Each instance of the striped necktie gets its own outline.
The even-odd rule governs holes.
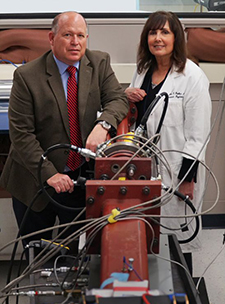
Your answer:
[[[76,79],[75,75],[76,71],[76,67],[70,65],[67,69],[69,76],[67,84],[67,104],[69,121],[70,133],[70,143],[78,147],[82,147],[82,142],[80,128],[79,120],[78,103],[78,91]],[[82,156],[74,151],[70,150],[70,151],[67,162],[67,166],[73,171],[77,169],[81,164],[82,162]]]

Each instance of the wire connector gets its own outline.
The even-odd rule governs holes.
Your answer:
[[[120,210],[116,208],[114,209],[112,209],[111,214],[108,218],[108,222],[112,224],[113,223],[117,222],[117,220],[115,220],[115,217],[120,214]]]

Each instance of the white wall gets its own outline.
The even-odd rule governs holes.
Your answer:
[[[84,0],[80,1],[74,0],[37,0],[39,1],[23,0],[20,1],[16,0],[11,1],[2,1],[1,6],[1,13],[22,13],[55,12],[69,11],[72,10],[80,12],[123,12],[136,11],[136,5],[138,1],[136,0],[113,0],[109,1],[103,0],[95,0],[97,1],[89,0]]]

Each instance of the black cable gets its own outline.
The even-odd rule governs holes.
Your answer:
[[[145,112],[138,127],[135,132],[136,135],[142,134],[144,130],[149,116],[155,106],[161,98],[163,96],[165,96],[164,103],[164,105],[161,117],[155,134],[159,134],[165,117],[168,106],[169,95],[165,92],[163,92],[156,96],[155,98],[149,106]],[[192,211],[196,214],[196,210],[191,201],[184,195],[176,190],[172,192],[180,198],[190,207]],[[195,217],[196,221],[196,228],[192,236],[189,238],[185,240],[178,240],[179,243],[182,244],[192,241],[197,235],[199,231],[200,226],[199,222],[199,218],[197,216]],[[155,154],[155,158],[156,166],[159,164],[158,159],[158,158]],[[158,140],[158,137],[154,138],[153,143],[156,144]],[[168,190],[170,188],[166,187],[163,189]],[[173,190],[168,191],[171,193],[172,191]]]
[[[161,116],[160,121],[157,128],[156,133],[157,134],[159,134],[161,130],[162,125],[165,117],[168,106],[168,102],[169,98],[168,94],[165,92],[164,92],[159,95],[161,96],[165,96],[164,103],[163,111]],[[153,139],[153,142],[155,145],[158,139],[157,137]]]
[[[171,190],[168,192],[172,193],[173,191],[174,195],[175,195],[183,200],[190,208],[193,212],[195,214],[197,214],[197,212],[194,206],[191,201],[190,201],[188,197],[176,190],[175,191]],[[191,237],[187,238],[189,239],[182,240],[178,240],[179,243],[182,244],[187,243],[193,240],[197,235],[199,233],[200,225],[199,217],[197,216],[195,216],[196,225],[195,230]],[[169,188],[165,186],[162,188],[167,191]]]
[[[20,270],[21,272],[23,258],[25,254],[26,250],[30,249],[29,248],[29,246],[26,246],[23,250],[22,255],[21,253],[20,261],[18,269],[17,276],[18,278],[20,275]],[[19,302],[19,295],[17,295],[16,298],[16,304],[20,303]],[[19,288],[19,284],[17,284],[18,289]],[[19,289],[15,290],[19,292]]]
[[[23,217],[23,219],[20,225],[18,233],[16,238],[19,238],[21,234],[22,236],[23,229],[27,219],[29,213],[34,203],[41,193],[47,193],[51,201],[53,200],[53,203],[55,202],[56,205],[63,208],[71,211],[75,211],[83,209],[84,208],[72,208],[60,205],[58,202],[54,201],[51,197],[46,190],[46,189],[50,188],[49,184],[44,186],[41,182],[40,186],[42,187],[40,188],[32,200],[25,213]],[[71,149],[75,150],[74,147],[78,149],[77,147],[73,146],[73,148],[71,148],[71,145],[67,144],[64,144],[60,145],[56,145],[51,147],[43,154],[38,166],[38,170],[41,170],[41,166],[44,159],[48,153],[56,149],[63,148],[67,148]],[[17,241],[14,245],[13,250],[11,256],[9,268],[8,272],[7,277],[6,285],[10,282],[12,273],[13,265],[14,265],[15,257],[18,245]],[[9,304],[8,297],[7,297],[5,301],[7,303],[5,304]],[[40,172],[38,171],[38,175]],[[40,179],[41,181],[41,177],[40,175]]]
[[[161,98],[163,96],[165,96],[164,103],[163,111],[157,128],[156,130],[156,134],[158,134],[160,132],[165,116],[167,110],[169,97],[167,93],[166,92],[162,92],[157,96],[155,98],[148,107],[143,116],[141,120],[140,124],[135,131],[135,134],[139,135],[143,133],[146,124],[150,114],[155,106]],[[153,142],[156,143],[157,139],[156,137]]]
[[[32,200],[26,211],[24,215],[18,231],[16,239],[19,238],[23,231],[24,226],[26,222],[28,215],[33,205],[38,197],[42,192],[42,189],[40,189],[36,194]],[[12,271],[14,262],[17,249],[18,245],[18,243],[17,241],[14,245],[13,250],[11,256],[9,268],[7,276],[7,280],[6,284],[10,283]],[[6,301],[6,304],[8,304],[8,296],[5,301]]]
[[[91,245],[98,232],[102,229],[107,225],[110,223],[107,221],[105,222],[102,223],[102,224],[95,228],[95,230],[91,232],[90,236],[89,234],[84,245],[80,252],[78,254],[76,258],[70,268],[72,269],[72,268],[77,260],[81,257],[81,260],[73,283],[73,287],[75,287],[77,280],[81,272],[81,269],[84,262],[84,260]],[[69,274],[69,271],[68,271],[64,278],[61,285],[61,289],[64,290],[64,289],[63,285],[65,281]]]
[[[45,193],[48,197],[52,203],[56,204],[57,206],[71,211],[75,211],[83,209],[84,208],[72,208],[64,206],[60,204],[51,197],[46,190],[46,189],[50,187],[49,185],[44,186],[42,182],[41,175],[41,167],[44,160],[48,153],[49,153],[54,150],[62,148],[65,149],[71,149],[76,151],[77,152],[78,151],[78,147],[74,146],[70,147],[72,146],[69,144],[57,144],[47,149],[42,156],[39,162],[38,167],[38,173],[39,181],[41,189],[39,189],[27,209],[25,213],[22,221],[16,238],[19,238],[22,233],[24,225],[26,221],[28,215],[34,203],[38,197],[41,193]],[[10,282],[11,278],[12,271],[16,253],[18,245],[18,242],[16,242],[13,249],[11,256],[9,268],[7,276],[7,284]],[[9,304],[8,300],[8,296],[6,299],[6,304]]]
[[[62,205],[52,198],[48,192],[46,190],[42,181],[41,173],[41,169],[43,162],[48,154],[53,151],[59,149],[68,149],[72,150],[76,152],[79,152],[80,148],[76,147],[77,146],[72,146],[69,144],[57,144],[48,148],[42,155],[38,165],[38,175],[39,185],[44,194],[45,194],[50,201],[52,203],[58,207],[65,210],[72,211],[79,211],[83,209],[82,207],[78,208],[75,208]]]

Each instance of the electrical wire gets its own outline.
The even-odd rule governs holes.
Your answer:
[[[150,150],[155,153],[153,149],[153,146],[157,151],[158,149],[158,156],[166,168],[171,178],[171,185],[170,187],[172,190],[173,186],[173,177],[171,169],[169,164],[167,160],[163,154],[161,154],[163,158],[163,159],[159,156],[160,154],[160,150],[152,141],[154,140],[155,136],[158,136],[158,134],[147,140],[145,138],[135,135],[134,142],[139,142],[137,143],[144,145],[142,146],[141,146],[135,154],[125,163],[111,179],[112,180],[116,178],[122,171],[141,150],[145,147],[146,147]],[[168,191],[164,194],[160,194],[162,195],[158,197],[157,200],[153,200],[145,202],[147,204],[152,203],[156,203],[154,202],[158,201],[165,196],[168,195],[169,191]],[[140,138],[145,140],[146,141],[144,144],[136,139],[137,137],[141,137]],[[126,138],[126,136],[122,135],[122,137],[120,136],[118,136],[118,138],[123,139],[123,137]],[[156,208],[160,206],[161,204],[157,205],[153,205],[155,206],[151,208]],[[150,140],[152,146],[149,146]],[[139,205],[138,205],[134,207],[139,207]],[[172,196],[174,194],[171,194],[171,198]],[[109,144],[110,145],[111,141]]]
[[[15,284],[23,279],[23,276],[24,278],[26,274],[29,274],[33,271],[31,270],[26,273],[24,273],[28,270],[26,269],[20,277],[12,281],[2,289],[3,292],[8,290],[9,289],[11,285]],[[11,243],[16,242],[23,239],[28,236],[32,236],[41,232],[47,231],[44,228],[43,230],[33,233],[30,234],[23,237],[21,237],[7,244],[7,245],[11,245]],[[66,226],[69,224],[64,224],[62,225],[55,226],[58,228],[61,228],[62,226]],[[57,253],[57,249],[53,249],[52,251],[54,252],[53,255]],[[46,229],[49,230],[51,230],[55,228],[55,227],[51,227]],[[89,220],[84,220],[86,221],[82,221],[82,222],[86,222]],[[29,268],[31,268],[31,265],[29,265]],[[72,225],[71,222],[70,224]],[[60,246],[59,249],[60,251]],[[80,221],[79,223],[81,223]],[[78,224],[77,222],[76,224]],[[6,247],[5,245],[4,247]]]
[[[63,205],[60,204],[51,197],[46,190],[46,186],[43,185],[41,178],[41,167],[44,160],[48,154],[56,149],[62,149],[68,148],[72,150],[78,151],[77,147],[66,144],[62,144],[60,145],[56,145],[49,148],[42,156],[39,162],[38,169],[38,175],[41,188],[41,190],[39,190],[37,194],[26,211],[21,226],[19,230],[18,235],[19,236],[23,227],[23,224],[25,221],[29,212],[35,201],[40,194],[42,192],[46,194],[52,203],[53,203],[59,207],[69,210],[70,211],[81,210],[84,208],[75,208],[67,207]],[[10,280],[13,264],[14,259],[18,244],[16,242],[12,253],[11,262],[11,266],[10,264],[7,280],[7,285],[10,281]],[[64,231],[67,230],[67,226]],[[63,233],[62,231],[61,234]]]
[[[145,129],[146,124],[150,114],[160,99],[164,96],[164,105],[162,113],[158,126],[156,130],[156,133],[160,133],[160,132],[165,116],[167,110],[169,97],[167,93],[165,92],[161,92],[163,93],[158,94],[150,104],[144,114],[141,120],[140,124],[135,131],[135,134],[140,135],[142,135]],[[153,142],[156,143],[157,141]]]
[[[131,217],[120,219],[119,218],[120,222],[122,220],[129,220],[138,219],[144,221],[148,226],[149,227],[150,227],[152,234],[152,240],[150,245],[150,249],[153,254],[155,253],[152,251],[154,236],[154,231],[152,227],[145,219],[139,217],[129,216]],[[68,294],[66,300],[62,303],[66,303],[68,299],[72,296],[72,294]],[[165,260],[171,261],[169,262],[174,262],[179,265],[183,267],[183,265],[181,265],[181,264],[174,261],[173,261],[166,259]],[[156,255],[157,258],[162,258],[160,257]],[[92,242],[94,238],[93,236],[92,240]],[[102,229],[102,227],[99,228]],[[162,259],[164,259],[163,257]],[[96,232],[97,234],[97,231]]]
[[[208,211],[214,208],[218,201],[219,195],[219,188],[217,180],[216,180],[215,176],[206,164],[199,160],[199,164],[200,162],[209,172],[212,176],[216,185],[217,191],[217,197],[215,201],[215,203],[211,208],[207,210],[203,213],[200,214],[203,214],[210,212]],[[192,158],[196,158],[192,155],[191,154],[176,150],[164,150],[163,152],[162,150],[162,155],[166,152],[176,152],[181,153],[187,155]],[[142,204],[135,206],[136,207],[140,207],[142,205],[151,203],[149,201]],[[181,216],[174,215],[176,216],[170,215],[172,216],[161,216],[164,217],[178,217],[178,218]],[[187,215],[187,217],[191,217],[189,216]],[[159,199],[162,198],[161,196]],[[114,176],[113,178],[115,178]],[[175,189],[174,191],[176,191]],[[168,200],[170,200],[169,198]],[[152,202],[154,201],[150,201]],[[163,205],[162,203],[161,205]],[[181,217],[183,217],[182,215]],[[120,171],[121,173],[121,170]]]
[[[198,212],[198,208],[196,208],[197,212],[196,215],[194,215],[192,216],[203,215],[210,212],[213,208],[214,209],[218,202],[220,193],[219,189],[219,185],[217,180],[216,177],[212,171],[204,162],[199,160],[199,163],[202,164],[209,173],[213,179],[216,187],[216,198],[214,204],[209,208],[203,212]],[[190,157],[192,157],[194,156],[190,154],[185,152],[182,152],[178,150],[171,149],[169,150],[163,150],[163,153],[170,152],[174,152],[181,153]],[[175,216],[171,215],[171,217],[181,217],[179,216]],[[185,215],[185,217],[190,217],[189,215]],[[164,217],[166,216],[161,216]]]
[[[204,213],[200,213],[200,214],[204,214],[208,212],[202,212]],[[185,217],[189,217],[191,216],[187,216]],[[153,215],[154,217],[156,216],[154,215]],[[135,207],[137,207],[136,205]],[[170,215],[169,217],[171,217]],[[165,152],[165,151],[164,150],[164,152]],[[215,179],[214,178],[214,180],[215,180]],[[218,192],[217,191],[217,193],[218,193]],[[154,202],[154,201],[153,200],[153,202]],[[148,201],[148,203],[149,203],[149,202]],[[212,208],[213,208],[213,207],[212,206]],[[210,210],[210,209],[209,208],[209,210]],[[199,215],[199,214],[198,213],[198,215]]]
[[[22,236],[11,241],[6,244],[0,248],[0,252],[2,251],[11,245],[24,239],[30,237],[37,235],[37,234],[49,231],[56,229],[59,229],[67,226],[69,225],[73,226],[72,225],[82,224],[87,222],[91,222],[95,220],[93,219],[86,219],[75,223],[73,222],[57,225],[51,227],[45,228],[41,230],[33,232],[29,234]]]
[[[198,160],[198,158],[202,152],[203,150],[204,149],[205,149],[207,143],[208,143],[213,127],[211,127],[210,131],[206,138],[204,143],[203,143],[202,147],[199,152],[197,156],[198,157],[194,157],[195,161],[193,162],[191,167],[189,169],[186,174],[180,182],[179,184],[178,182],[177,188],[178,188],[180,184],[184,181],[187,175],[190,171],[194,165]],[[155,106],[155,105],[156,104],[152,105]],[[204,193],[203,194],[204,196]]]
[[[2,62],[6,62],[11,64],[17,68],[18,66],[11,61],[6,59],[2,59],[1,58],[0,63]]]
[[[79,152],[79,148],[75,146],[73,146],[69,144],[57,144],[48,148],[42,155],[38,164],[38,176],[39,186],[41,187],[42,191],[50,201],[53,204],[59,208],[70,211],[79,211],[83,209],[84,208],[78,208],[70,207],[63,205],[59,203],[47,192],[45,188],[42,180],[41,171],[42,165],[45,160],[46,159],[48,154],[56,150],[61,149],[68,149],[72,150],[76,152]]]
[[[214,129],[216,123],[219,119],[216,135],[217,134],[215,142],[214,149],[212,154],[212,158],[209,167],[211,167],[212,168],[214,164],[216,152],[217,150],[220,138],[220,136],[222,128],[223,116],[225,108],[225,102],[223,102],[223,97],[225,90],[225,76],[224,78],[219,99],[219,103],[218,105],[216,114],[212,125],[212,129]],[[206,268],[202,275],[199,279],[196,285],[196,290],[198,291],[199,286],[202,279],[207,271],[221,253],[225,247],[223,242],[223,245],[220,251]],[[206,189],[209,181],[209,177],[207,177],[206,184]]]
[[[114,175],[111,179],[112,180],[114,180],[126,167],[133,159],[136,156],[143,150],[144,152],[144,148],[147,148],[154,153],[155,153],[155,151],[154,149],[158,150],[159,153],[160,151],[159,149],[154,142],[154,139],[158,137],[158,134],[156,134],[156,135],[146,140],[144,137],[142,137],[135,135],[136,143],[138,142],[139,145],[141,145],[138,149],[125,163]],[[171,171],[171,170],[168,169],[168,167],[170,168],[169,164],[167,160],[164,156],[165,155],[161,154],[164,160],[163,163],[165,164],[166,161],[166,165],[165,165],[170,175],[171,179],[172,181],[173,179]],[[125,139],[125,136],[121,136],[123,137],[119,139],[121,140]],[[142,142],[142,140],[145,140],[145,143]],[[137,142],[137,138],[139,139]],[[133,139],[132,140],[133,142]]]
[[[146,295],[149,295],[147,294],[148,293],[144,294],[143,293],[142,298],[145,304],[152,304],[147,300]]]
[[[214,148],[212,153],[212,157],[210,162],[209,165],[210,168],[213,168],[215,157],[219,142],[222,128],[223,116],[225,108],[225,102],[222,102],[224,93],[225,91],[225,76],[223,82],[219,99],[219,101],[216,113],[214,120],[212,124],[212,131],[213,131],[216,125],[216,123],[219,119],[216,135],[217,134],[215,141]],[[205,190],[206,190],[209,182],[209,174],[206,178],[205,186]],[[204,197],[204,192],[203,195]]]
[[[209,264],[204,271],[201,276],[198,280],[197,284],[196,285],[196,290],[198,291],[200,283],[204,276],[207,271],[210,267],[215,261],[219,256],[221,254],[225,247],[225,244],[223,244],[223,245],[219,252],[218,253]]]
[[[23,250],[21,254],[20,261],[17,274],[17,277],[20,276],[20,270],[21,272],[23,258],[25,254],[25,253],[28,249],[28,246],[26,246]],[[20,303],[19,302],[19,298],[20,297],[16,296],[16,304]],[[17,287],[19,287],[19,284],[17,284]],[[18,290],[17,288],[16,291]]]
[[[29,265],[24,271],[21,276],[17,278],[12,281],[1,290],[1,292],[7,292],[18,283],[26,276],[30,274],[34,270],[35,270],[39,267],[44,263],[44,256],[39,263],[36,264],[32,267]],[[91,223],[87,224],[83,227],[72,234],[73,236],[79,234],[82,228],[82,231],[86,231],[83,229],[90,229],[97,223],[95,222],[100,222],[106,219],[107,217],[108,216],[103,216],[102,218],[87,220],[85,221],[91,221]],[[50,257],[53,257],[60,249],[60,245],[59,248],[54,249],[54,248],[49,251],[53,255]],[[64,240],[64,244],[66,247],[71,240],[69,237]],[[59,225],[60,228],[60,226],[71,225],[71,223],[66,223],[68,224]],[[45,255],[49,258],[50,254],[49,253]],[[54,227],[51,227],[52,230]],[[66,240],[70,239],[69,240],[69,241]],[[50,229],[50,228],[46,228],[49,229]],[[21,239],[23,238],[18,238]]]
[[[56,258],[54,262],[53,270],[55,278],[59,286],[63,284],[59,281],[59,279],[57,273],[57,266],[58,260],[62,258],[71,259],[75,260],[76,258],[75,256],[69,255],[61,255],[57,257]]]
[[[154,216],[155,216],[155,215],[154,214]]]
[[[66,247],[65,243],[64,245],[64,240],[60,242],[59,243],[58,247],[52,249],[48,251],[48,250],[53,242],[55,242],[59,236],[61,236],[62,232],[63,234],[68,227],[67,225],[66,228],[57,236],[52,240],[46,246],[32,261],[29,265],[24,271],[23,274],[30,270],[32,266],[36,268],[41,266],[45,263],[61,250],[61,245]],[[82,212],[76,216],[74,220],[75,221],[82,213]],[[37,264],[34,263],[38,260]],[[47,253],[44,255],[45,251]],[[32,265],[36,264],[35,265],[35,266]]]
[[[34,197],[28,207],[24,215],[22,220],[17,234],[17,239],[22,233],[23,235],[23,230],[30,211],[32,207],[36,200],[42,192],[42,190],[39,190]],[[11,256],[10,261],[10,263],[8,271],[6,284],[8,284],[10,281],[13,268],[15,257],[18,245],[18,242],[15,242]],[[6,299],[6,303],[8,303],[8,299]]]
[[[217,121],[221,112],[221,114],[219,124],[217,135],[217,139],[215,145],[213,155],[215,155],[215,152],[218,145],[218,141],[219,135],[221,128],[223,114],[225,106],[224,105],[222,106],[222,99],[224,91],[225,83],[225,78],[224,78],[220,96],[217,111],[214,120],[212,124],[209,132],[206,138],[204,143],[203,143],[202,147],[196,157],[194,157],[187,153],[185,153],[185,154],[190,156],[195,159],[195,160],[192,164],[189,169],[186,173],[182,180],[178,183],[177,188],[177,190],[180,185],[185,179],[188,174],[195,164],[198,159],[199,162],[198,158],[205,147],[210,138],[211,134],[215,127]],[[205,188],[202,194],[202,198],[201,198],[200,202],[203,200],[206,188],[208,184],[209,174],[208,176],[205,183]],[[213,168],[212,167],[214,162],[214,158],[212,155],[212,159],[209,167]],[[198,205],[196,209],[199,210],[200,206],[200,204]],[[164,153],[169,151],[170,150],[165,150]],[[221,107],[222,107],[222,111],[221,111]],[[208,172],[210,173],[209,169]]]
[[[184,244],[192,241],[197,235],[199,233],[200,225],[199,217],[197,215],[195,218],[196,223],[196,227],[194,233],[188,238],[183,240],[179,240],[177,241],[181,244]],[[176,190],[174,193],[177,197],[181,198],[185,203],[185,204],[189,206],[194,214],[196,214],[196,210],[194,206],[187,196],[183,195],[183,194]],[[168,190],[168,187],[163,187],[167,190]],[[182,229],[184,228],[183,226]]]
[[[196,214],[192,215],[185,215],[180,216],[174,215],[176,216],[170,215],[168,216],[148,215],[148,217],[165,217],[172,218],[172,217],[176,218],[185,217],[185,218],[192,217],[197,219],[199,215],[204,215],[202,214],[208,213],[209,210],[213,208],[217,204],[219,196],[219,189],[217,181],[211,170],[203,163],[201,162],[206,168],[208,171],[209,169],[210,174],[214,176],[213,177],[217,187],[217,198],[214,205],[209,209],[204,212],[199,213],[198,214],[193,206],[192,211]],[[191,237],[187,239],[187,241],[191,241],[197,234],[197,232],[199,228],[199,220],[196,220],[197,226],[196,224],[196,229]],[[138,207],[144,206],[146,203],[146,202],[135,206],[135,208]],[[180,240],[180,243],[186,242],[186,240]],[[128,208],[124,210],[131,210],[134,208]],[[175,193],[176,193],[176,190],[172,192]],[[186,199],[185,197],[182,198]],[[147,207],[146,209],[143,210],[147,210]],[[180,150],[179,152],[181,153]],[[149,203],[148,201],[147,203]],[[142,209],[141,211],[143,211]],[[170,190],[171,192],[171,189]]]
[[[191,157],[195,159],[195,160],[192,164],[189,169],[186,173],[182,180],[178,183],[177,188],[179,187],[182,182],[183,182],[190,171],[193,167],[195,165],[196,161],[199,161],[198,158],[202,152],[209,140],[212,132],[215,126],[217,120],[219,116],[221,104],[222,102],[222,97],[224,89],[225,81],[225,77],[224,79],[221,91],[219,103],[217,112],[214,120],[210,130],[202,146],[202,147],[198,153],[196,157]],[[224,105],[223,108],[222,113],[219,125],[221,126],[222,117],[224,109]],[[166,150],[162,151],[165,152],[163,153],[176,150]],[[188,155],[191,156],[191,155],[187,153],[184,154]],[[205,190],[203,193],[203,197],[204,195]],[[210,167],[212,167],[212,162],[211,165]],[[177,150],[176,152],[178,152]],[[218,139],[218,136],[217,137]],[[198,211],[198,208],[197,209]]]
[[[141,220],[145,222],[149,228],[151,232],[152,236],[149,249],[152,255],[153,254],[156,258],[164,260],[168,262],[173,263],[183,268],[191,279],[192,281],[192,279],[191,275],[189,271],[185,266],[178,262],[170,259],[168,259],[159,255],[154,253],[153,249],[155,234],[154,230],[151,224],[143,218],[141,217],[130,216],[122,219],[118,219],[118,221],[127,220],[131,220],[136,219]]]
[[[67,225],[59,234],[55,236],[43,250],[33,259],[32,263],[36,263],[34,262],[40,258],[38,257],[41,257],[45,251],[46,251],[50,248],[51,244],[52,244],[59,239],[60,239],[60,236],[63,235],[70,226],[71,225]],[[81,210],[81,212],[77,215],[76,216],[72,222],[70,223],[76,223],[76,221],[78,225],[77,218],[78,220],[80,216],[85,212],[86,208],[83,208],[83,210]],[[59,244],[58,248],[59,250],[61,245],[66,246],[64,242],[64,240],[62,240]]]
[[[135,269],[135,267],[134,269],[132,265],[132,269],[129,264],[130,263],[127,263],[126,259],[124,256],[123,263],[128,266],[129,271],[134,271],[135,274],[139,280],[139,281],[143,281],[143,280]]]
[[[75,287],[77,280],[81,272],[81,268],[83,264],[84,260],[85,259],[89,248],[94,239],[99,231],[103,229],[108,223],[109,222],[105,221],[97,226],[94,232],[95,233],[92,233],[90,237],[88,237],[82,249],[78,254],[76,258],[77,261],[80,257],[81,258],[79,267],[78,268],[74,281],[73,285],[73,289]],[[62,286],[63,288],[63,284],[66,279],[69,273],[70,272],[68,272],[64,279],[63,283],[62,282]]]

